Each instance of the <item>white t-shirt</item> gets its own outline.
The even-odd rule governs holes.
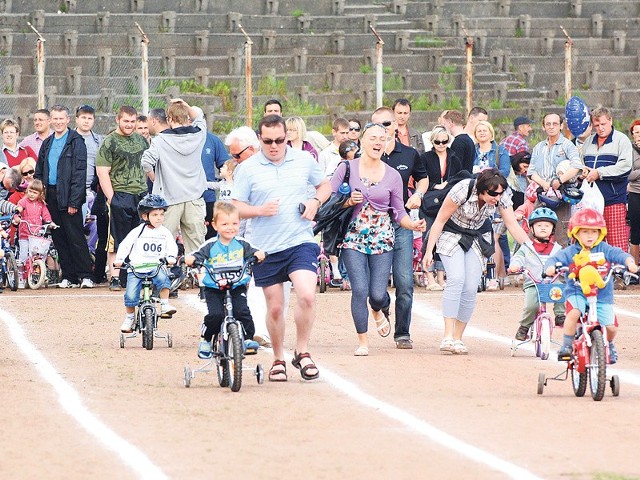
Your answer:
[[[154,228],[145,224],[142,224],[132,230],[119,245],[116,255],[116,263],[122,263],[129,255],[129,262],[139,271],[151,271],[157,266],[161,258],[170,258],[175,260],[178,254],[178,247],[172,234],[166,227],[162,226]]]

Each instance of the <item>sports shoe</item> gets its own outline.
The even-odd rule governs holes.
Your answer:
[[[558,353],[558,361],[567,361],[571,359],[572,351],[573,350],[572,346],[563,345],[559,350]]]
[[[343,283],[343,280],[341,279],[336,279],[334,278],[330,280],[329,285],[330,287],[335,288],[341,288]]]
[[[488,280],[486,288],[487,291],[497,291],[499,287],[498,285],[498,281],[495,279],[491,279],[489,280]]]
[[[25,289],[25,285],[26,283],[24,278],[19,278],[18,285],[18,289]]]
[[[109,290],[112,291],[120,291],[121,289],[119,278],[114,276],[115,277],[111,277],[109,284]]]
[[[72,282],[67,279],[63,279],[59,284],[58,282],[58,288],[73,288],[77,287],[77,285],[72,283]]]
[[[207,341],[202,337],[200,339],[198,350],[198,357],[202,359],[208,359],[212,358],[213,352],[211,342]]]
[[[509,276],[504,276],[506,277],[502,277],[502,281],[504,286],[509,286],[511,284]]]
[[[80,287],[81,289],[86,288],[94,288],[94,282],[89,278],[84,278],[81,283]]]
[[[559,327],[563,327],[565,319],[565,315],[556,315],[555,318],[555,326]]]
[[[178,290],[174,290],[176,291],[170,291],[169,296],[170,299],[173,299],[178,298]]]
[[[257,341],[249,339],[245,339],[244,342],[244,353],[248,355],[255,354],[256,354],[259,347],[259,343]]]
[[[529,328],[530,327],[521,325],[519,327],[515,336],[515,339],[519,341],[525,341],[527,338],[529,330]]]
[[[176,313],[177,309],[170,304],[168,303],[165,303],[161,304],[161,315],[172,315]]]
[[[412,340],[408,338],[402,338],[397,340],[396,341],[396,348],[399,349],[413,349]]]
[[[270,339],[265,335],[264,336],[256,334],[255,334],[253,338],[259,345],[265,348],[271,348],[272,346]]]
[[[135,318],[134,316],[128,317],[130,316],[126,316],[119,330],[123,333],[130,333],[133,331],[133,327],[135,323]]]
[[[445,337],[441,342],[439,349],[443,352],[448,352],[453,353],[453,349],[454,343],[453,339],[450,337]]]
[[[618,359],[618,355],[617,351],[613,342],[611,342],[613,341],[609,342],[609,364],[613,364],[617,363]]]
[[[456,354],[460,355],[464,355],[468,354],[468,350],[464,343],[460,340],[456,340],[453,344],[453,353]]]

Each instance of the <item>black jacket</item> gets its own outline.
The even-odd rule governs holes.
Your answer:
[[[421,159],[426,168],[429,179],[429,185],[428,190],[434,190],[436,185],[449,180],[449,178],[461,171],[463,168],[461,160],[453,150],[447,147],[447,162],[445,175],[441,177],[440,160],[434,149],[421,154]]]
[[[87,152],[84,138],[74,130],[69,130],[67,139],[60,156],[57,168],[57,178],[56,193],[59,210],[65,210],[69,207],[80,209],[86,200],[86,186]],[[44,186],[48,185],[49,171],[48,155],[55,135],[52,135],[45,139],[40,149],[34,177],[43,181]]]

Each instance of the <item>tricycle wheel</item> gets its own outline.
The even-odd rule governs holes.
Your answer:
[[[125,337],[123,333],[120,333],[120,338],[119,340],[120,344],[120,348],[124,348],[125,344]]]
[[[257,383],[259,384],[263,384],[264,380],[264,371],[262,366],[260,365],[262,364],[258,364],[256,367],[256,373]]]
[[[172,340],[172,336],[171,333],[167,333],[167,339],[166,337],[168,348],[172,348],[173,344]]]
[[[610,385],[613,397],[614,396],[615,397],[619,396],[620,392],[620,383],[618,375],[613,375],[610,381]]]
[[[544,388],[546,380],[545,378],[545,374],[542,372],[540,372],[538,377],[538,381],[537,394],[542,396]]]
[[[190,387],[191,379],[191,371],[189,366],[187,364],[184,368],[184,385],[187,389],[188,388]]]

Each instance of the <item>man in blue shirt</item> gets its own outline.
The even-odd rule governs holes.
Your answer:
[[[212,182],[216,182],[217,173],[229,156],[221,140],[215,135],[208,131],[207,134],[201,157],[203,168],[204,168],[208,185]],[[203,194],[206,209],[205,220],[207,228],[205,239],[212,238],[216,234],[215,230],[211,225],[213,217],[213,210],[216,199],[215,189],[209,188]]]
[[[69,288],[80,283],[80,288],[93,288],[92,273],[92,264],[84,231],[81,209],[86,199],[87,150],[83,137],[77,132],[68,128],[69,120],[69,109],[60,105],[55,105],[51,110],[51,125],[55,133],[45,139],[40,149],[34,177],[46,183],[46,200],[53,222],[60,227],[52,231],[52,239],[58,251],[63,280],[57,285],[61,288]]]

